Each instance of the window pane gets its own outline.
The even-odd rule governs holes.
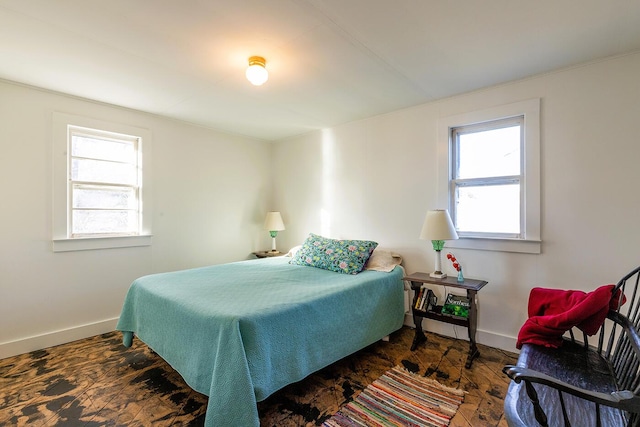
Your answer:
[[[93,234],[128,233],[132,234],[138,231],[138,214],[134,211],[115,210],[111,211],[93,210],[73,210],[72,215],[72,234]]]
[[[457,178],[464,179],[501,176],[520,175],[520,125],[500,129],[458,134],[458,152],[459,158]]]
[[[72,156],[107,160],[130,163],[136,163],[136,152],[134,143],[127,141],[115,141],[93,137],[74,135],[72,137],[71,152]]]
[[[508,185],[458,187],[456,227],[460,232],[474,232],[520,234],[520,187],[517,183]]]
[[[137,209],[137,201],[135,189],[130,188],[104,188],[87,186],[73,185],[73,208],[90,208],[113,209]]]
[[[105,183],[133,185],[137,185],[137,170],[134,165],[104,161],[73,158],[71,162],[71,179],[75,181],[79,181]]]

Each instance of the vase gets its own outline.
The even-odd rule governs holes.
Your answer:
[[[462,282],[464,282],[463,272],[461,267],[458,271],[457,281],[461,283]]]

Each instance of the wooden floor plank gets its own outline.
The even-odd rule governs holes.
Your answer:
[[[197,426],[203,424],[207,401],[207,397],[192,390],[168,364],[137,339],[129,349],[122,347],[120,333],[113,332],[31,353],[0,360],[0,425],[11,425],[160,426]],[[390,342],[378,342],[311,375],[304,380],[284,388],[258,404],[261,426],[294,427],[319,425],[387,370],[405,361],[417,367],[419,373],[449,386],[461,388],[467,392],[465,401],[450,424],[454,427],[505,426],[502,410],[503,401],[509,382],[501,371],[503,365],[516,363],[517,354],[480,345],[481,356],[475,360],[471,369],[464,368],[469,342],[427,333],[428,341],[412,352],[410,348],[414,330],[405,327],[390,336]]]

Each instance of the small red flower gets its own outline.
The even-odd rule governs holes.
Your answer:
[[[452,263],[453,267],[457,270],[455,271],[461,271],[462,267],[460,263],[456,261],[458,260],[456,258],[452,253],[448,253],[447,255],[447,259],[449,259]]]

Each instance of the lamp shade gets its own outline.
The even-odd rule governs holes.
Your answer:
[[[280,212],[268,212],[264,224],[264,230],[271,231],[278,231],[285,230],[284,224],[281,216]]]
[[[452,221],[447,210],[431,210],[427,212],[420,236],[420,239],[429,240],[453,240],[458,239],[458,236]]]

